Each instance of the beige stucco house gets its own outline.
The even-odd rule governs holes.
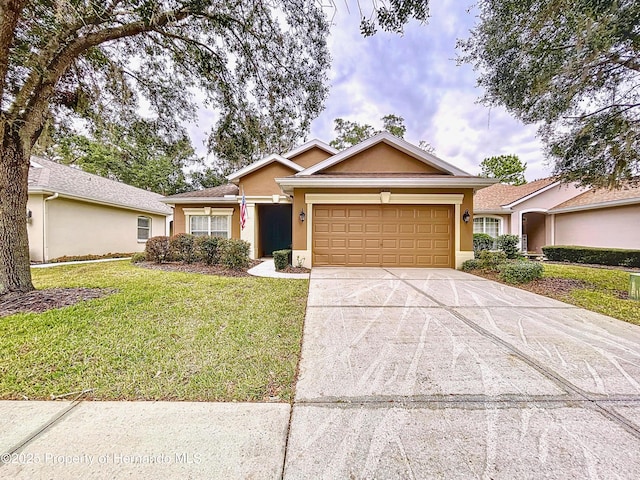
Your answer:
[[[463,261],[473,257],[473,195],[477,190],[493,184],[492,180],[471,175],[405,141],[385,132],[340,152],[316,139],[288,152],[270,155],[230,175],[229,185],[166,197],[163,201],[174,207],[174,233],[208,234],[244,239],[250,243],[252,259],[270,255],[275,250],[292,247],[294,264],[299,261],[306,266],[359,266],[460,267]],[[244,193],[247,215],[244,228],[240,228],[240,209]]]
[[[640,187],[628,185],[619,190],[588,189],[561,183],[550,177],[519,186],[496,184],[477,192],[474,201],[474,233],[486,233],[494,237],[501,234],[513,234],[521,237],[522,250],[531,253],[542,253],[542,247],[548,245],[570,245],[609,248],[621,248],[640,249]]]
[[[144,250],[146,240],[152,236],[168,234],[168,218],[172,213],[171,208],[161,202],[162,196],[44,159],[33,157],[30,165],[28,191],[28,232],[31,261],[43,262],[63,256],[100,255],[110,253],[130,253]]]

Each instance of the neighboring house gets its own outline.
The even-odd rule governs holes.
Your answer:
[[[477,192],[474,199],[474,233],[486,233],[494,237],[503,234],[513,234],[521,237],[522,249],[530,253],[542,253],[541,248],[546,245],[573,245],[612,248],[640,248],[640,188],[628,186],[620,190],[603,190],[587,189],[561,183],[551,178],[547,178],[519,186],[496,184]]]
[[[341,152],[316,139],[283,154],[273,154],[230,175],[230,185],[165,197],[164,202],[174,206],[174,233],[208,234],[243,239],[251,243],[251,258],[270,256],[275,249],[292,248],[293,263],[300,262],[306,266],[365,266],[460,267],[463,261],[473,257],[471,217],[474,191],[492,184],[494,180],[473,176],[405,141],[383,132]],[[245,228],[240,229],[240,209],[244,193],[247,216]]]
[[[160,201],[163,196],[37,157],[32,157],[28,182],[28,232],[31,261],[43,262],[63,256],[98,255],[110,253],[130,253],[144,250],[146,240],[152,236],[167,234],[168,217],[172,214],[172,209]]]

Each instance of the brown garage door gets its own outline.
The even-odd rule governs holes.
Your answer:
[[[453,267],[453,206],[435,205],[430,206],[392,205],[316,205],[313,209],[313,265],[360,266]]]

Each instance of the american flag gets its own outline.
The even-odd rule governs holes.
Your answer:
[[[245,196],[243,191],[241,206],[240,209],[240,223],[242,231],[245,227],[247,215],[246,208],[246,201]]]

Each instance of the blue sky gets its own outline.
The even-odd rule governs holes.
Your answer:
[[[328,142],[334,138],[333,121],[337,117],[381,127],[380,117],[390,113],[404,117],[407,128],[405,139],[415,144],[426,139],[434,148],[437,156],[472,174],[479,174],[479,164],[485,157],[512,153],[528,164],[526,176],[529,181],[550,175],[551,170],[543,154],[541,144],[535,136],[536,126],[524,125],[501,108],[487,108],[477,102],[482,92],[476,85],[476,75],[470,65],[456,65],[456,39],[467,37],[475,21],[474,12],[468,12],[472,0],[442,0],[431,2],[431,18],[428,24],[409,23],[403,36],[381,32],[366,39],[359,32],[359,14],[354,1],[346,2],[352,7],[349,12],[344,2],[336,1],[334,12],[330,7],[326,10],[334,18],[328,43],[332,58],[330,77],[331,87],[324,111],[312,124],[310,137]],[[202,137],[206,133],[191,127],[194,144],[203,155]],[[211,112],[201,112],[200,125],[212,124]]]

